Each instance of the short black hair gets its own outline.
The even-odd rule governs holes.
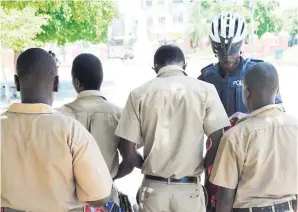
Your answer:
[[[78,79],[82,85],[83,85],[85,90],[95,90],[99,89],[102,83],[103,79],[103,71],[101,62],[95,55],[91,54],[84,53],[79,55],[74,59],[72,69],[72,76]]]
[[[177,64],[181,63],[185,64],[185,57],[182,50],[177,46],[175,45],[169,44],[171,45],[163,45],[156,50],[154,57],[154,65],[157,65],[162,67],[164,66]]]
[[[57,76],[57,68],[55,59],[46,51],[40,48],[31,48],[21,53],[17,60],[16,68],[16,72],[20,80],[34,80],[38,79],[39,81],[44,79],[45,80],[49,80],[47,81],[52,82],[48,79],[54,79],[55,76]]]
[[[265,62],[261,62],[256,64],[247,70],[244,77],[245,85],[250,89],[261,96],[271,96],[275,95],[279,88],[279,80],[278,73],[276,69],[272,64]]]

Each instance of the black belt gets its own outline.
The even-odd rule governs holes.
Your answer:
[[[159,177],[157,176],[145,175],[145,179],[153,180],[158,181],[170,183],[197,183],[197,177],[184,177],[180,179],[168,178]]]
[[[235,208],[234,207],[233,212],[274,212],[281,212],[290,211],[290,206],[291,206],[290,202],[283,202],[285,203],[276,204],[271,206],[259,207],[252,207],[250,211],[250,208]],[[273,210],[274,207],[274,211]]]

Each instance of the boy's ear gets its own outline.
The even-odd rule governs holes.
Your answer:
[[[17,92],[18,91],[19,93],[20,89],[20,86],[19,77],[16,75],[14,75],[14,80]]]
[[[59,76],[56,76],[54,80],[54,84],[53,89],[54,92],[58,92],[59,88]]]

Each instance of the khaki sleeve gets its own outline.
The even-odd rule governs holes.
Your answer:
[[[141,125],[139,115],[139,111],[138,104],[132,94],[131,92],[124,108],[121,117],[116,130],[115,133],[116,135],[129,141],[138,144],[140,144],[142,140],[141,133]]]
[[[223,136],[223,137],[220,142],[216,157],[212,170],[210,178],[210,182],[213,184],[223,187],[231,189],[236,189],[238,182],[239,177],[243,166],[243,161],[241,156],[240,158],[238,154],[239,150],[238,148],[233,141],[226,136]]]
[[[111,194],[112,184],[113,182],[108,169],[101,152],[96,142],[92,136],[79,122],[75,121],[72,132],[72,139],[71,148],[73,159],[73,166],[74,176],[76,184],[76,193],[79,201],[84,202],[100,200],[107,197]]]
[[[57,108],[55,108],[56,112],[57,110],[58,112],[71,117],[74,118],[75,118],[75,114],[74,116],[72,109],[71,111],[71,108],[68,107],[64,105],[64,106]]]
[[[206,112],[205,117],[203,123],[204,131],[207,136],[209,136],[213,133],[225,127],[230,126],[230,123],[228,117],[220,99],[216,90],[214,86],[212,85],[210,90],[208,91],[206,99]]]

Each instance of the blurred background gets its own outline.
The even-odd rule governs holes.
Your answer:
[[[57,0],[47,1],[0,1],[0,31],[1,105],[1,111],[5,110],[10,103],[19,101],[19,94],[15,89],[13,81],[16,60],[22,51],[31,47],[40,47],[54,52],[59,60],[60,90],[56,95],[54,108],[74,99],[76,94],[72,87],[70,73],[72,62],[75,57],[81,53],[91,53],[99,57],[103,64],[104,70],[104,82],[102,86],[102,90],[107,99],[123,108],[130,90],[155,77],[155,73],[151,68],[153,64],[153,54],[158,47],[164,44],[176,44],[184,51],[188,64],[186,72],[192,77],[198,78],[201,68],[217,61],[210,48],[208,36],[211,20],[221,12],[236,12],[245,17],[248,24],[248,35],[242,50],[242,56],[260,59],[273,63],[277,67],[280,76],[281,92],[285,107],[288,112],[298,117],[297,107],[298,73],[298,1],[284,0],[124,0],[76,1],[72,0],[64,1]],[[116,182],[119,189],[130,196],[133,201],[138,187],[141,183],[142,177],[139,171],[135,170],[132,174]]]

